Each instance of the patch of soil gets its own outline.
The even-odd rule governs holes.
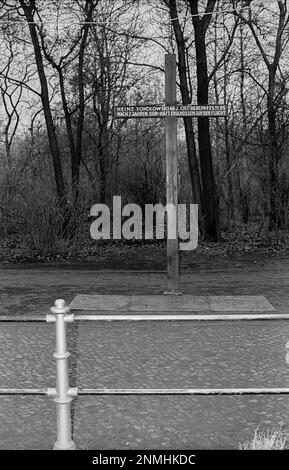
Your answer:
[[[57,243],[50,249],[43,249],[32,246],[27,238],[14,235],[0,239],[0,264],[5,265],[30,265],[59,266],[63,265],[72,267],[91,266],[95,269],[108,269],[151,270],[155,271],[166,270],[166,241],[144,241],[140,240],[124,241],[118,241],[104,240],[96,241],[86,236],[79,237],[78,241]],[[289,255],[289,237],[287,233],[279,233],[262,236],[257,236],[254,232],[247,229],[223,235],[223,242],[216,243],[200,241],[196,251],[180,251],[180,266],[184,268],[195,269],[202,266],[205,260],[210,266],[228,261],[232,259],[253,262],[256,258],[261,262],[263,257],[283,257]]]

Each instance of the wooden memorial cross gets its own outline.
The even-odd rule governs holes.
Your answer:
[[[167,218],[168,222],[173,223],[176,228],[176,237],[172,239],[167,238],[167,293],[177,294],[179,287],[179,266],[178,229],[177,224],[178,184],[177,167],[178,163],[177,150],[177,118],[189,116],[192,117],[199,117],[206,116],[211,117],[226,116],[226,105],[176,105],[176,58],[175,54],[165,54],[165,105],[119,106],[114,108],[114,112],[115,118],[139,118],[166,117],[166,185],[167,205],[170,204],[176,208],[176,221],[173,216]]]

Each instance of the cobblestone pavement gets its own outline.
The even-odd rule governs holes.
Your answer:
[[[285,321],[254,322],[198,323],[194,322],[78,323],[68,326],[68,346],[72,354],[70,368],[71,386],[88,387],[262,387],[289,387],[289,369],[285,362],[285,345],[289,337],[289,324]],[[213,448],[236,448],[239,443],[251,438],[256,427],[264,429],[280,426],[289,429],[289,400],[288,396],[206,397],[80,397],[73,405],[74,438],[79,448],[150,448]],[[164,286],[165,273],[95,271],[90,269],[39,268],[4,269],[0,270],[1,300],[0,314],[45,313],[58,296],[69,301],[77,293],[159,293]],[[193,295],[220,294],[245,294],[264,295],[278,311],[287,311],[288,305],[289,262],[286,258],[246,262],[224,263],[223,267],[208,265],[184,272],[182,278],[182,291]],[[54,348],[54,325],[27,323],[0,323],[0,387],[53,387],[55,372],[53,354]],[[55,403],[46,397],[0,397],[0,449],[50,449],[55,439]]]

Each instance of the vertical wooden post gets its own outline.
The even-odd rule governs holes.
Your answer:
[[[167,215],[167,292],[173,294],[177,293],[179,286],[179,271],[178,248],[177,206],[178,202],[178,188],[177,135],[177,117],[166,117],[166,186],[168,210]],[[166,106],[176,105],[176,56],[173,54],[165,54],[165,102]],[[171,236],[175,232],[175,237]]]

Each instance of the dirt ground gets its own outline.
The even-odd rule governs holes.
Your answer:
[[[146,253],[138,253],[133,249],[125,253],[115,254],[106,260],[102,258],[99,263],[81,263],[69,264],[61,263],[39,264],[35,263],[23,264],[0,265],[0,289],[1,297],[0,314],[21,314],[46,313],[56,298],[64,298],[68,303],[77,294],[84,293],[121,294],[151,294],[162,293],[166,287],[166,255],[165,250],[151,250]],[[289,256],[270,256],[251,254],[246,256],[216,257],[195,254],[189,252],[181,254],[180,281],[180,288],[183,293],[194,295],[264,295],[275,308],[283,312],[287,311],[289,304]]]

